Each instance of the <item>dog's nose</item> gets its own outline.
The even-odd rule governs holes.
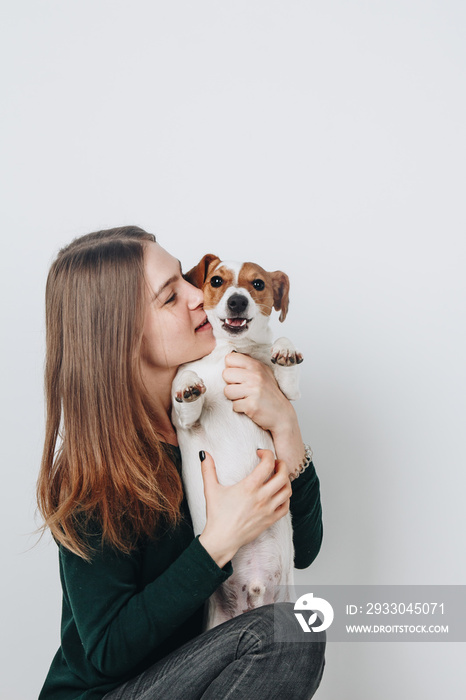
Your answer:
[[[248,299],[244,295],[238,294],[233,294],[228,300],[227,305],[229,310],[235,313],[239,314],[245,311],[248,305]]]

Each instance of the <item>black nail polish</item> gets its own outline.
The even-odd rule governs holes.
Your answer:
[[[206,456],[204,451],[200,451],[199,453],[199,457],[201,462],[204,461]]]

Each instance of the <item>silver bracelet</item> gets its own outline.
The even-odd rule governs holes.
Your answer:
[[[295,472],[289,475],[290,481],[294,480],[300,476],[310,464],[312,460],[313,454],[312,450],[310,446],[306,444],[304,444],[305,451],[304,458],[300,464],[295,470]]]

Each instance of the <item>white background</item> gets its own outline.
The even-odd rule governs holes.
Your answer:
[[[300,583],[405,584],[465,584],[465,320],[466,4],[461,0],[320,0],[79,1],[3,0],[1,15],[1,56],[2,334],[2,586],[0,696],[6,700],[35,699],[59,642],[60,593],[55,546],[45,539],[35,548],[34,492],[43,439],[44,286],[48,269],[59,248],[74,237],[101,228],[133,223],[147,229],[188,268],[207,252],[287,271],[291,279],[291,308],[284,327],[274,320],[274,330],[293,339],[306,356],[301,371],[303,397],[296,405],[305,438],[311,443],[321,483],[325,534],[317,561],[297,578]],[[317,697],[324,700],[460,699],[466,691],[464,644],[329,644],[326,671]]]

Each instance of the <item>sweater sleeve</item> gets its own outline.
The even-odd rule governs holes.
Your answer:
[[[109,678],[121,677],[143,663],[166,638],[188,619],[233,571],[230,561],[221,570],[196,537],[168,568],[140,591],[138,582],[139,555],[124,555],[109,547],[103,547],[90,563],[61,547],[60,558],[62,581],[81,642],[87,659],[102,676]]]
[[[312,462],[305,471],[296,479],[292,483],[292,494],[290,498],[290,510],[292,518],[293,534],[293,542],[295,551],[294,564],[296,569],[305,569],[313,562],[319,552],[323,536],[322,515],[319,480]]]

